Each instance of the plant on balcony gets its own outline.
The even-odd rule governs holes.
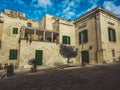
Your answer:
[[[60,54],[65,58],[67,58],[67,62],[69,67],[70,61],[71,58],[75,58],[76,57],[78,53],[78,49],[73,46],[68,45],[70,46],[62,44],[60,46]]]

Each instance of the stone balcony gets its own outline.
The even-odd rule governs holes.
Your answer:
[[[57,32],[49,30],[45,30],[37,29],[29,27],[23,27],[25,28],[21,28],[20,39],[28,41],[32,42],[30,41],[35,41],[48,42],[55,43],[59,43],[59,32]]]

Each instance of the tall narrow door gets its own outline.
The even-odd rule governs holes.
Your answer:
[[[82,62],[90,63],[89,62],[89,52],[87,51],[82,51],[81,54],[82,58]]]
[[[37,65],[42,65],[43,54],[43,50],[36,50],[35,57],[35,58],[37,61]]]

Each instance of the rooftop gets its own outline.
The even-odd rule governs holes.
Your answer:
[[[120,19],[117,15],[113,13],[108,10],[105,9],[101,7],[97,7],[89,11],[83,15],[77,18],[76,18],[74,23],[78,22],[80,19],[88,16],[92,14],[95,14],[99,12],[103,12],[117,19]]]

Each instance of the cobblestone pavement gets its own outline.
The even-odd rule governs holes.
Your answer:
[[[60,70],[52,68],[53,69],[40,70],[36,73],[27,73],[15,75],[11,77],[8,77],[4,79],[0,80],[0,90],[120,90],[120,64],[116,64],[112,65],[106,65],[90,67],[79,68],[71,69],[62,69]]]

